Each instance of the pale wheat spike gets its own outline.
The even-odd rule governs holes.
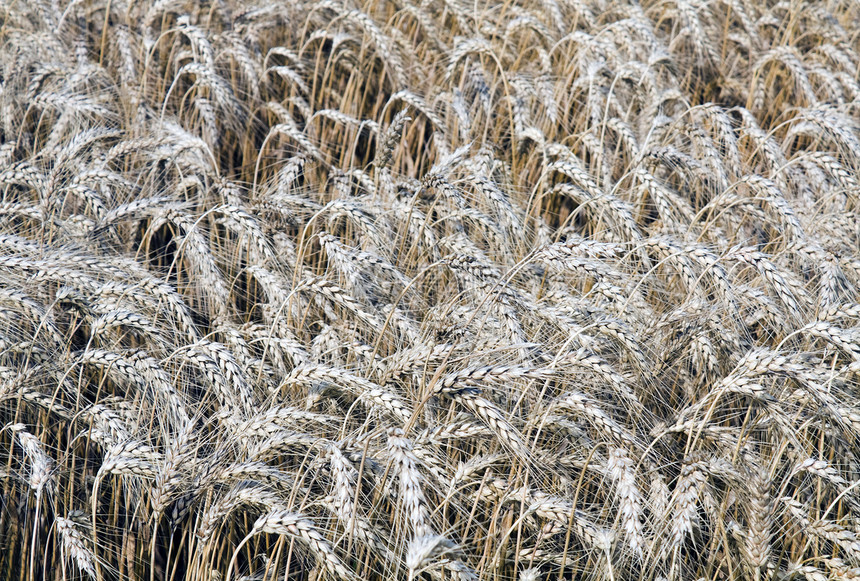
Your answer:
[[[56,528],[62,539],[63,560],[72,559],[80,572],[84,573],[94,580],[98,579],[95,567],[96,557],[89,545],[88,535],[81,531],[82,525],[74,518],[75,514],[70,513],[69,518],[55,517]]]
[[[348,537],[355,536],[367,542],[374,550],[378,550],[393,558],[388,547],[378,536],[371,525],[359,516],[355,500],[356,490],[358,483],[358,472],[336,445],[330,445],[327,451],[332,477],[332,494],[334,508],[343,529]]]
[[[408,422],[412,415],[407,404],[396,395],[383,387],[361,377],[339,369],[315,365],[297,366],[284,380],[281,385],[281,389],[294,385],[308,385],[313,382],[329,382],[354,395],[359,399],[381,407],[401,421]]]
[[[500,409],[490,401],[473,393],[466,391],[448,393],[444,394],[467,408],[486,424],[495,434],[502,445],[506,447],[519,458],[525,460],[531,456],[531,452],[521,434],[508,420]]]
[[[759,579],[766,575],[771,556],[771,500],[769,490],[770,484],[768,475],[760,468],[754,467],[751,474],[748,513],[748,528],[744,546],[747,565],[751,570],[753,579]]]
[[[12,424],[5,427],[10,429],[17,437],[30,466],[30,474],[28,482],[30,488],[36,492],[38,498],[42,497],[43,493],[47,492],[50,497],[54,494],[55,478],[53,471],[55,463],[45,451],[41,442],[27,430],[25,424]]]
[[[387,128],[382,132],[373,163],[380,170],[386,167],[391,161],[407,122],[411,120],[407,115],[408,109],[404,108],[395,115]]]
[[[267,533],[292,536],[304,542],[330,573],[341,579],[351,580],[355,577],[335,553],[331,546],[324,538],[311,520],[297,513],[282,510],[267,513],[258,518],[252,529],[252,534]]]
[[[672,547],[678,547],[683,543],[685,536],[692,534],[698,520],[697,509],[698,500],[702,490],[706,486],[707,482],[701,466],[694,464],[685,464],[682,468],[673,496],[674,521],[671,528],[669,541]]]
[[[418,469],[418,462],[412,451],[412,442],[403,436],[403,431],[399,429],[392,429],[388,436],[388,449],[397,465],[398,475],[400,483],[400,495],[412,533],[412,538],[416,539],[433,533],[433,529],[429,521],[429,512],[426,499],[422,489],[423,479]]]
[[[644,528],[642,521],[643,505],[641,493],[636,482],[636,475],[633,462],[623,449],[611,448],[607,465],[616,489],[616,493],[620,508],[620,520],[624,529],[627,540],[632,551],[640,558],[644,556],[643,550],[646,545],[646,540],[643,533]]]

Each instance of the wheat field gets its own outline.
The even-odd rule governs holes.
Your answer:
[[[860,578],[860,7],[856,0],[285,0],[0,0],[0,579],[11,581],[540,580],[827,580]]]

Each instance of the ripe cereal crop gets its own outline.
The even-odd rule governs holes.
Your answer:
[[[860,578],[860,4],[852,0],[368,0],[0,0],[0,579],[11,581],[457,580],[821,581]]]

